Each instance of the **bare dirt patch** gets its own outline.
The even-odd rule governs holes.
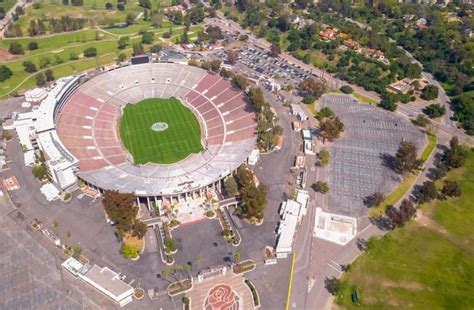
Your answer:
[[[24,55],[13,55],[8,52],[8,49],[4,48],[0,48],[0,62],[5,61],[14,61],[22,58],[26,56]]]

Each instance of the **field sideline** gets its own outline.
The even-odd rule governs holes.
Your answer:
[[[133,157],[135,164],[145,164],[149,162],[161,164],[170,164],[181,160],[194,153],[198,153],[203,150],[201,143],[201,133],[198,121],[192,112],[187,108],[176,98],[164,99],[155,98],[151,99],[146,99],[135,104],[129,104],[124,108],[122,117],[119,128],[120,134],[122,141]],[[168,128],[162,131],[155,131],[150,128],[157,123],[164,123],[168,125]]]

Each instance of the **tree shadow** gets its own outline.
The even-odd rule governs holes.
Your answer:
[[[395,171],[395,158],[393,155],[386,153],[380,153],[380,158],[382,161],[382,165],[390,169]]]
[[[370,222],[378,228],[384,231],[387,231],[392,229],[392,223],[389,218],[383,215],[379,215],[381,216],[372,217],[370,220]]]

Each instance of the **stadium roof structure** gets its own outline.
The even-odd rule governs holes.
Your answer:
[[[209,185],[227,176],[241,164],[246,161],[255,144],[257,123],[256,114],[243,93],[231,85],[230,81],[219,76],[196,67],[170,63],[151,63],[124,67],[98,75],[79,87],[66,101],[57,116],[56,127],[60,139],[68,151],[79,160],[78,174],[81,179],[100,188],[133,193],[138,196],[171,196],[194,191]],[[200,124],[202,143],[205,150],[200,153],[191,155],[177,163],[165,165],[156,164],[134,165],[131,157],[120,141],[117,128],[121,114],[121,110],[127,103],[135,103],[148,98],[169,98],[176,97],[195,114]]]

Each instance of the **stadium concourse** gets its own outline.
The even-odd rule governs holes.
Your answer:
[[[82,85],[64,102],[56,117],[56,128],[59,138],[66,148],[78,161],[77,175],[89,185],[104,190],[116,190],[133,193],[138,197],[157,199],[165,197],[180,199],[189,194],[202,193],[205,188],[219,186],[221,180],[227,176],[248,158],[254,147],[256,139],[256,114],[241,91],[234,88],[228,80],[199,68],[185,65],[166,63],[155,63],[128,66],[104,73],[93,78]],[[162,165],[151,163],[140,165],[134,165],[133,160],[120,141],[118,131],[118,126],[122,108],[129,103],[135,103],[148,98],[169,98],[176,97],[196,115],[201,127],[201,137],[204,150],[197,154],[192,154],[183,160],[172,164]]]

